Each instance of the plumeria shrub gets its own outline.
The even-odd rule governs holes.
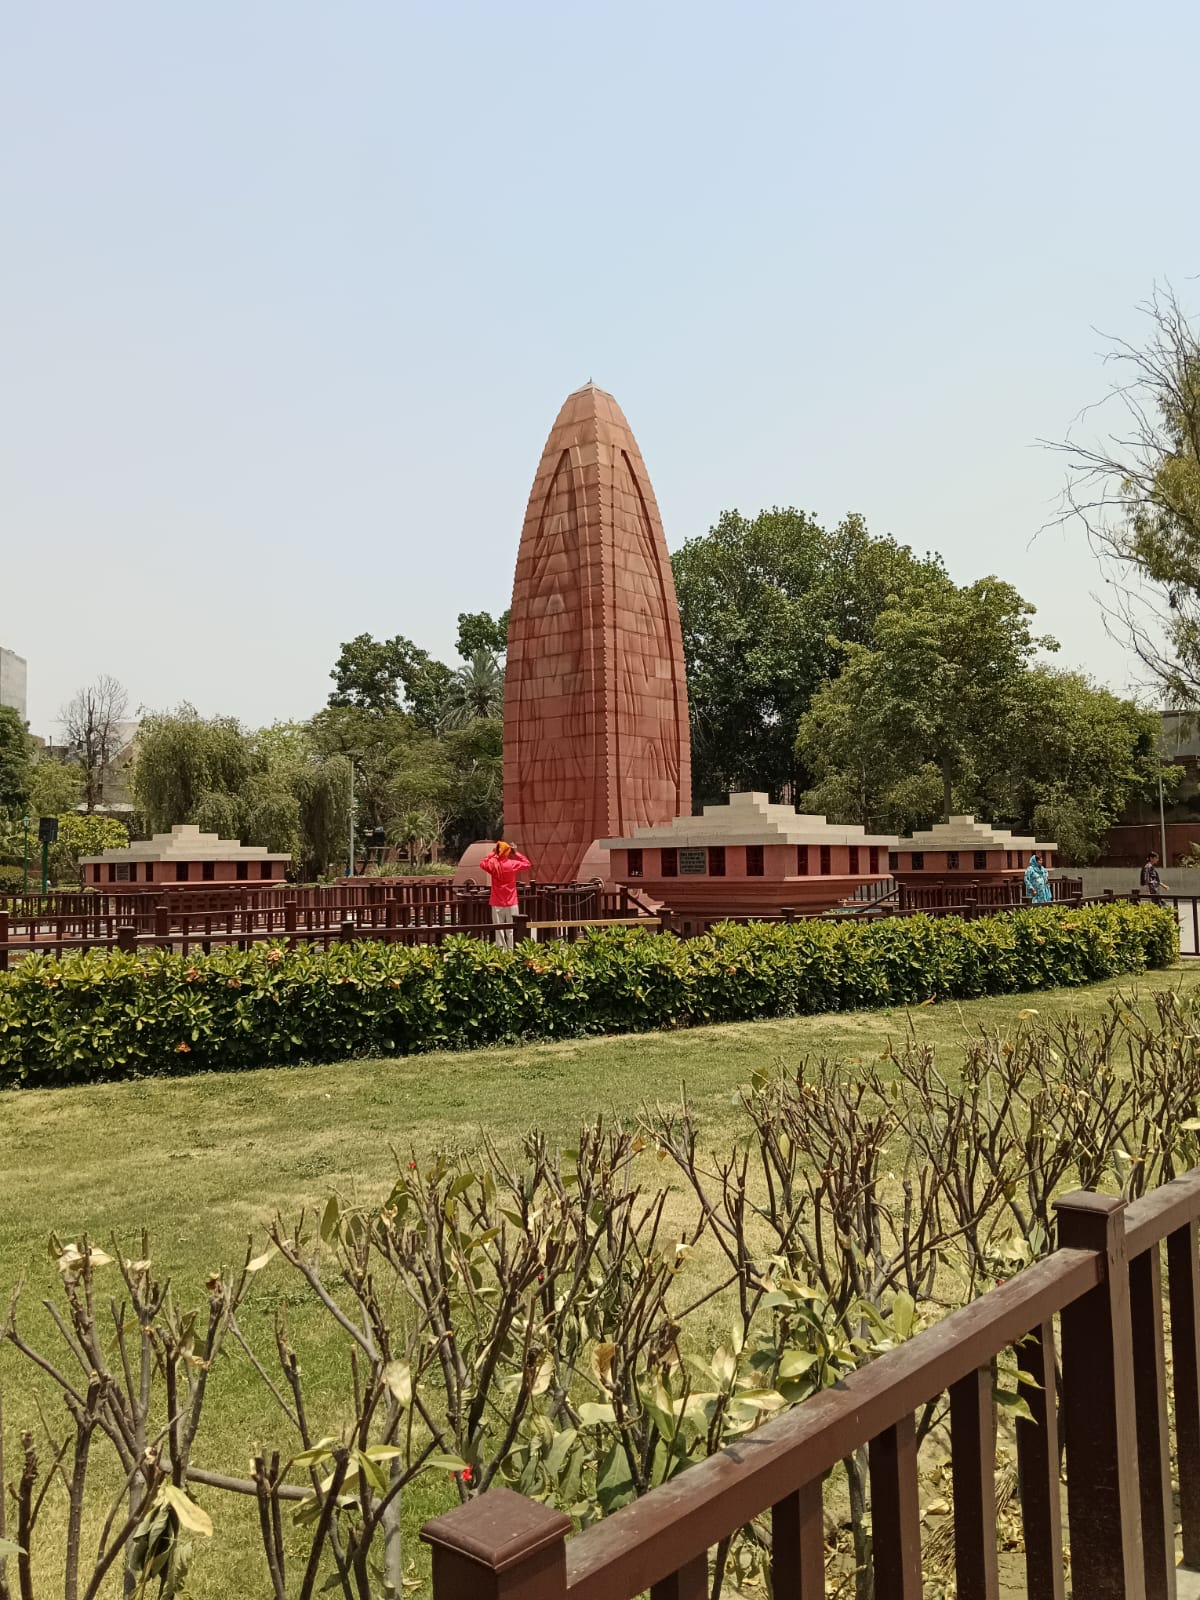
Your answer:
[[[746,1436],[1048,1251],[1052,1196],[1080,1184],[1134,1196],[1200,1162],[1200,1006],[1168,992],[1148,1017],[1116,997],[1094,1029],[1068,1019],[1047,1026],[1026,1006],[1010,1031],[968,1039],[953,1072],[911,1036],[874,1063],[816,1060],[758,1075],[739,1092],[741,1129],[714,1151],[690,1105],[645,1106],[629,1127],[586,1126],[568,1151],[533,1133],[517,1147],[398,1153],[392,1183],[375,1197],[335,1192],[249,1241],[237,1267],[172,1289],[146,1235],[50,1243],[59,1286],[43,1319],[18,1287],[0,1323],[19,1410],[37,1415],[39,1431],[0,1426],[0,1494],[11,1515],[0,1526],[0,1597],[132,1595],[200,1593],[211,1542],[238,1539],[237,1499],[256,1510],[254,1547],[240,1546],[245,1592],[301,1600],[325,1593],[398,1600],[413,1587],[414,1502],[452,1504],[502,1484],[563,1509],[580,1528],[649,1493],[725,1445],[743,1455]],[[872,1600],[870,1477],[861,1451],[847,1456],[826,1503],[846,1505],[849,1525],[829,1529],[830,1591]],[[765,1582],[771,1523],[763,1517],[719,1547],[707,1593],[758,1592]],[[946,1412],[939,1401],[917,1415],[922,1467],[943,1513],[953,1509]],[[271,1403],[237,1449],[213,1444],[214,1396],[244,1395],[246,1381],[261,1385]],[[1002,1483],[1015,1483],[1013,1421],[1022,1406],[1011,1361],[997,1373]],[[930,1593],[948,1576],[934,1567],[926,1573]]]
[[[1170,964],[1178,954],[1178,932],[1172,913],[1146,905],[1116,903],[1076,909],[1053,907],[973,920],[918,917],[870,922],[814,920],[790,924],[726,925],[690,942],[636,929],[597,930],[577,943],[525,944],[512,952],[466,936],[416,948],[361,941],[333,947],[260,943],[245,952],[232,947],[183,956],[163,949],[54,958],[27,956],[0,977],[0,1085],[51,1084],[196,1070],[221,1070],[636,1031],[982,996],[1088,983]]]

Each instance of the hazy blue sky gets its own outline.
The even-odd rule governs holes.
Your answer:
[[[618,396],[646,456],[671,546],[706,530],[723,508],[795,503],[833,521],[850,508],[915,546],[940,550],[958,580],[998,571],[1034,600],[1068,660],[1122,685],[1127,663],[1100,627],[1092,562],[1078,537],[1034,534],[1053,509],[1062,467],[1032,442],[1061,432],[1106,383],[1096,328],[1138,337],[1137,302],[1167,277],[1194,311],[1200,296],[1200,214],[1195,203],[1195,82],[1200,6],[1175,3],[831,4],[319,4],[312,0],[32,4],[6,0],[0,49],[0,641],[28,656],[32,726],[45,734],[69,692],[101,670],[123,678],[134,701],[159,708],[183,699],[254,722],[307,715],[323,701],[339,642],[361,631],[404,634],[448,655],[459,609],[504,609],[531,475],[561,399],[589,377]]]

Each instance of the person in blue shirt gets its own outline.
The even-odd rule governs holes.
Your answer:
[[[1024,876],[1025,891],[1032,905],[1050,904],[1052,900],[1052,893],[1048,876],[1045,869],[1041,864],[1036,853],[1033,853]]]

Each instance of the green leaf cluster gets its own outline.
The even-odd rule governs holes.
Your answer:
[[[596,931],[577,943],[527,944],[511,952],[465,936],[415,947],[365,942],[332,947],[257,944],[246,952],[229,947],[187,956],[157,949],[134,955],[111,952],[54,958],[27,956],[0,977],[0,1086],[64,1083],[207,1069],[219,1070],[475,1047],[513,1041],[618,1033],[974,997],[1089,983],[1172,963],[1178,952],[1178,930],[1171,912],[1121,902],[1076,909],[1049,907],[972,920],[916,917],[867,923],[831,920],[721,927],[691,942],[629,928]]]

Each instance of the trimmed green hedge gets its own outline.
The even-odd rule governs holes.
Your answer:
[[[1079,985],[1172,963],[1179,949],[1174,915],[1146,904],[1115,903],[1078,909],[1046,908],[974,920],[917,917],[864,923],[834,920],[724,927],[693,941],[623,929],[598,932],[575,944],[524,945],[512,953],[463,937],[436,947],[355,943],[324,950],[259,944],[246,953],[228,947],[203,955],[95,953],[64,960],[27,956],[0,978],[0,1086],[51,1084],[207,1069],[231,1069],[541,1039],[681,1027]]]

